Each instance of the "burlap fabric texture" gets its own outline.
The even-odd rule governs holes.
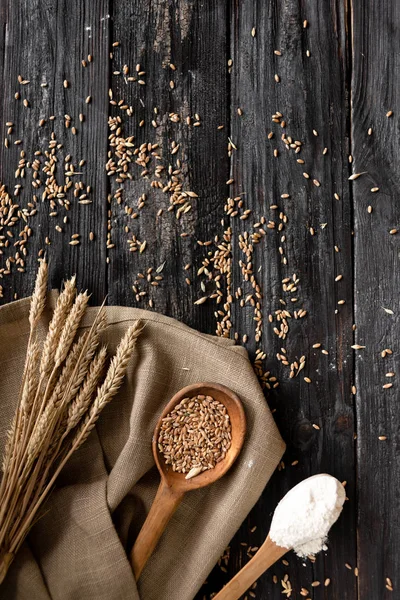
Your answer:
[[[259,497],[280,460],[285,448],[244,349],[227,340],[201,334],[174,320],[155,313],[133,308],[107,307],[108,325],[104,338],[112,354],[129,324],[139,318],[147,323],[130,364],[124,385],[102,414],[95,431],[70,461],[61,475],[57,486],[45,507],[45,513],[32,530],[16,558],[0,591],[0,600],[191,600],[242,522]],[[162,408],[180,388],[199,381],[218,382],[231,388],[243,401],[247,418],[248,432],[241,455],[229,473],[214,485],[186,494],[136,586],[127,555],[155,496],[159,480],[151,452],[152,432]],[[29,331],[28,318],[29,298],[0,307],[0,448],[2,452],[7,428],[15,409]],[[89,308],[82,327],[90,327],[97,309]],[[43,322],[42,335],[49,319],[56,295],[53,291],[49,300],[50,307]]]

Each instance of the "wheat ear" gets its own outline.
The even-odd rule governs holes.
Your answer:
[[[34,291],[31,302],[29,317],[29,322],[31,327],[31,331],[35,328],[40,318],[45,306],[47,285],[48,267],[46,260],[41,260],[36,280]]]
[[[97,314],[89,333],[88,341],[82,351],[82,355],[75,369],[74,376],[66,393],[63,401],[65,405],[69,404],[72,399],[76,396],[87,372],[88,366],[94,355],[98,345],[100,333],[104,330],[107,324],[105,310],[103,306]]]
[[[135,347],[137,340],[143,328],[142,322],[138,321],[130,327],[121,341],[111,362],[104,381],[98,391],[95,399],[86,417],[79,428],[72,442],[72,446],[77,443],[76,448],[80,446],[87,438],[90,432],[93,428],[100,414],[104,407],[116,394],[122,382],[126,369],[128,363]]]
[[[44,343],[40,368],[41,375],[44,376],[49,374],[53,368],[55,355],[65,321],[68,314],[72,306],[76,292],[75,281],[76,279],[74,275],[72,278],[65,283],[64,289],[58,298],[51,321],[49,325],[49,329]]]
[[[19,439],[22,427],[26,418],[26,416],[30,409],[35,395],[38,383],[37,365],[38,363],[40,351],[38,343],[35,340],[28,349],[27,354],[27,362],[25,383],[24,383],[21,397],[20,410],[23,414],[20,415],[20,422],[21,424],[18,432],[14,431],[17,426],[17,415],[15,415],[10,428],[7,434],[7,438],[4,451],[2,467],[2,471],[5,472],[7,465],[11,459],[11,455],[15,449],[15,442]]]
[[[40,348],[38,343],[35,339],[31,344],[27,352],[27,364],[25,381],[23,386],[21,400],[21,409],[26,415],[30,410],[36,393],[39,380],[38,375],[38,368],[40,353]]]
[[[107,356],[107,348],[103,346],[97,354],[90,365],[89,371],[86,377],[82,387],[77,395],[69,406],[68,411],[67,427],[63,435],[64,439],[70,431],[77,426],[79,422],[88,409],[100,380],[102,374],[104,370]]]
[[[55,366],[59,367],[65,359],[72,344],[76,333],[86,308],[89,298],[88,294],[86,292],[78,294],[76,298],[75,302],[65,322],[59,341],[55,355]]]

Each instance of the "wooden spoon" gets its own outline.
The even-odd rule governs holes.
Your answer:
[[[243,406],[237,395],[223,385],[210,383],[198,383],[184,388],[174,395],[163,411],[158,421],[153,434],[152,445],[154,459],[161,476],[161,481],[156,495],[146,520],[135,542],[130,556],[135,578],[137,581],[145,565],[155,548],[170,519],[182,500],[185,493],[208,485],[217,480],[225,474],[233,464],[239,453],[243,444],[246,428],[246,421]],[[210,396],[225,405],[229,415],[232,431],[232,440],[231,445],[224,459],[212,469],[204,471],[200,474],[190,479],[185,479],[185,474],[174,472],[170,465],[166,465],[163,456],[159,451],[157,445],[162,419],[182,400],[187,397],[193,397],[200,394]]]
[[[278,560],[290,550],[289,548],[280,547],[274,543],[268,535],[265,541],[254,556],[214,598],[213,600],[238,600],[255,581],[269,568]]]

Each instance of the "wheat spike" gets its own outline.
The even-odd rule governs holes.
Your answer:
[[[29,322],[31,327],[31,331],[35,328],[40,318],[45,306],[48,274],[48,266],[46,260],[41,260],[36,279],[34,291],[31,302],[29,317]]]
[[[6,437],[6,441],[3,455],[2,466],[2,472],[5,473],[8,464],[15,449],[15,444],[13,444],[15,433],[15,429],[18,416],[14,415],[13,420],[10,426],[10,428],[7,432]]]
[[[71,346],[87,305],[89,297],[86,292],[77,295],[75,302],[66,320],[60,337],[55,356],[55,363],[56,367],[60,366],[66,357]]]
[[[76,290],[75,283],[76,279],[74,275],[71,279],[66,282],[64,288],[57,301],[53,316],[49,325],[49,329],[44,343],[40,369],[42,375],[48,375],[52,370],[54,363],[54,359],[58,344],[66,318],[70,310],[75,297]]]
[[[69,406],[67,427],[64,436],[76,426],[86,412],[92,400],[93,395],[96,390],[105,366],[107,354],[107,350],[104,346],[97,354],[90,365],[88,373],[80,391]]]
[[[58,407],[68,386],[84,347],[87,341],[89,333],[88,332],[84,332],[75,343],[69,353],[56,386],[50,399],[49,404]]]
[[[72,447],[78,448],[87,438],[90,432],[93,428],[100,414],[104,407],[113,397],[117,392],[122,382],[128,364],[143,326],[141,322],[138,321],[130,327],[121,341],[113,358],[110,365],[104,382],[98,390],[96,397],[86,416],[74,437],[72,443]]]
[[[26,414],[31,409],[36,393],[39,380],[38,375],[38,367],[40,351],[39,345],[36,340],[29,345],[27,353],[27,357],[26,376],[24,380],[21,399],[21,410]]]
[[[112,360],[104,382],[100,388],[97,395],[92,408],[91,413],[100,412],[106,403],[107,404],[116,393],[121,385],[127,366],[132,354],[139,336],[143,328],[142,322],[138,321],[129,328],[119,344],[115,355]]]
[[[80,359],[74,374],[74,378],[64,399],[64,404],[69,404],[72,399],[76,396],[87,372],[89,364],[93,357],[99,343],[99,337],[101,332],[106,326],[106,316],[104,308],[101,308],[98,313],[90,331],[87,343],[85,348],[83,348],[84,354]]]

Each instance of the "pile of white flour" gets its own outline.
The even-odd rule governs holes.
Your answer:
[[[285,548],[294,549],[297,555],[304,557],[315,554],[326,548],[327,535],[331,527],[338,518],[342,510],[346,495],[343,485],[335,478],[326,474],[319,474],[303,481],[289,491],[279,503],[274,513],[269,535],[272,540],[278,545]]]

